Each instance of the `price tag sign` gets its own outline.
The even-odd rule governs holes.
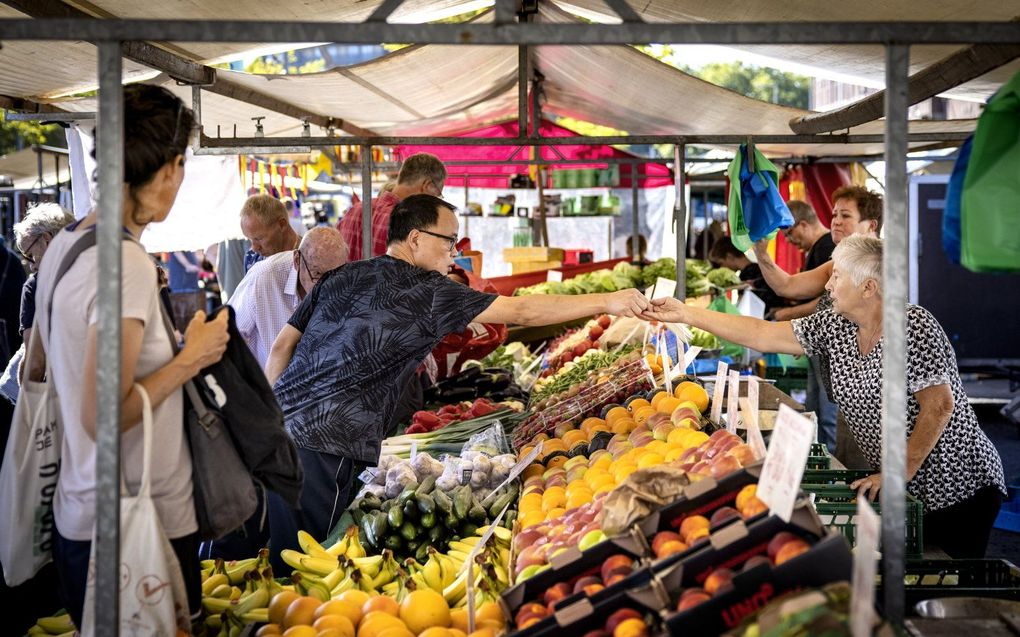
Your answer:
[[[542,450],[543,442],[541,441],[533,449],[516,464],[512,467],[506,479],[492,491],[496,491],[510,483],[523,473],[524,470],[533,463],[540,454]]]
[[[856,529],[856,546],[854,550],[854,563],[852,581],[852,593],[850,609],[850,622],[851,634],[855,637],[866,637],[872,634],[875,589],[874,584],[877,570],[878,550],[880,535],[880,518],[873,510],[866,498],[858,497],[857,502]]]
[[[739,399],[744,425],[747,432],[747,441],[753,452],[756,459],[760,460],[766,456],[767,450],[759,426],[757,410],[754,407],[750,399],[745,397]]]
[[[729,373],[729,386],[727,396],[727,411],[726,418],[728,431],[735,434],[737,430],[738,412],[738,402],[740,377],[738,372],[731,370]]]
[[[475,618],[474,563],[476,557],[486,545],[491,538],[511,504],[512,503],[508,503],[491,523],[488,529],[474,546],[465,563],[467,570],[467,591],[469,631],[474,633],[475,625]]]
[[[669,395],[673,394],[671,375],[672,367],[665,341],[665,331],[660,331],[656,339],[658,355],[662,361],[663,374],[664,378],[664,384]]]
[[[747,391],[747,397],[753,411],[752,414],[756,423],[758,423],[759,401],[759,382],[758,377],[753,374],[747,377],[748,388]]]
[[[769,506],[771,511],[785,521],[790,520],[801,482],[814,432],[812,422],[785,405],[780,405],[767,456],[762,470],[756,495]]]
[[[556,270],[548,270],[547,275],[547,282],[562,282],[563,278],[563,274],[562,271]]]
[[[676,281],[671,280],[661,277],[659,277],[656,282],[653,289],[652,299],[667,298],[672,298],[675,294],[677,285]]]
[[[417,440],[413,440],[411,443],[410,459],[414,461],[417,455]]]
[[[671,372],[671,376],[674,376],[684,374],[691,365],[695,359],[702,350],[702,348],[697,346],[689,346],[683,355],[683,360],[676,365]]]
[[[713,395],[711,413],[711,421],[717,424],[721,424],[723,401],[727,378],[728,363],[719,360],[716,374]]]

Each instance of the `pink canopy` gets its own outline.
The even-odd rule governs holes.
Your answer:
[[[512,174],[527,174],[530,167],[526,164],[514,163],[513,159],[528,159],[536,157],[551,161],[563,159],[574,160],[592,159],[592,164],[580,164],[551,165],[552,170],[609,167],[604,163],[599,164],[598,159],[615,158],[634,158],[638,156],[608,146],[572,145],[530,147],[508,146],[426,146],[404,145],[397,148],[400,159],[418,152],[428,152],[436,155],[445,162],[481,160],[488,161],[503,161],[507,163],[466,166],[462,165],[448,165],[447,187],[464,186],[464,175],[468,176],[470,186],[484,188],[507,188]],[[672,185],[673,179],[669,169],[663,164],[644,163],[638,166],[638,186],[648,188]],[[514,119],[473,130],[457,132],[448,136],[505,138],[516,138],[518,134],[518,122]],[[541,137],[577,137],[578,133],[543,119],[540,131]],[[620,175],[619,188],[631,188],[631,165],[624,164],[619,167]]]

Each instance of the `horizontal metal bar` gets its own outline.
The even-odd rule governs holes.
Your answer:
[[[62,19],[0,19],[0,40],[101,40],[201,42],[328,42],[377,44],[387,42],[487,45],[639,44],[644,43],[704,44],[820,44],[913,43],[923,44],[1020,43],[1020,24],[1009,22],[838,22],[666,23],[584,24],[519,23],[404,24],[285,21],[123,20]]]
[[[769,135],[724,134],[720,135],[647,135],[591,136],[534,138],[529,137],[507,138],[441,137],[362,137],[356,136],[334,137],[248,137],[214,138],[202,136],[200,147],[205,148],[235,149],[247,147],[271,148],[276,147],[314,147],[343,145],[395,146],[402,145],[451,146],[508,146],[513,145],[536,146],[585,145],[644,145],[668,143],[705,144],[742,144],[751,136],[757,144],[836,144],[883,143],[884,134],[840,135]],[[947,142],[964,141],[971,133],[963,132],[946,132],[942,133],[913,133],[908,136],[909,142]]]
[[[12,112],[8,111],[4,119],[15,121],[35,121],[58,122],[68,122],[84,120],[95,120],[95,112],[84,113],[62,112],[51,112],[36,113],[38,112],[24,113]]]

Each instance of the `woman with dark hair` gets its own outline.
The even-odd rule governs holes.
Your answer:
[[[166,219],[184,177],[184,156],[195,122],[192,111],[170,92],[157,86],[134,85],[124,88],[124,187],[122,262],[121,384],[122,473],[129,492],[137,492],[142,468],[141,396],[132,388],[136,382],[147,390],[153,407],[153,448],[159,450],[159,459],[151,468],[151,490],[156,509],[183,571],[192,615],[200,611],[200,583],[197,524],[192,496],[191,460],[183,428],[182,385],[205,367],[219,360],[227,346],[227,313],[208,323],[199,311],[186,329],[184,348],[175,356],[162,319],[155,266],[138,240],[148,223]],[[94,232],[97,216],[93,213],[54,236],[38,275],[39,325],[63,420],[62,464],[54,500],[54,559],[59,577],[61,598],[76,624],[80,627],[95,518],[95,437],[98,250],[93,246],[81,252],[58,281],[58,269],[82,233]],[[45,309],[52,302],[51,316]]]

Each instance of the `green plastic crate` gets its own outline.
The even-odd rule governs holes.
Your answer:
[[[824,525],[838,529],[852,545],[855,545],[857,499],[857,493],[849,488],[848,484],[815,484],[804,482],[801,488],[806,492],[815,494],[815,508]],[[923,555],[923,503],[908,494],[906,498],[905,517],[906,536],[905,541],[905,558],[910,559],[921,559]],[[881,503],[878,501],[871,503],[876,513],[881,514]]]
[[[873,473],[869,471],[828,469],[814,469],[809,466],[805,471],[802,478],[802,484],[823,485],[848,485],[856,480],[867,477]]]
[[[785,368],[778,366],[770,366],[765,368],[765,378],[775,381],[775,387],[789,395],[796,390],[802,390],[806,391],[808,371],[807,367],[798,367],[790,366]]]

